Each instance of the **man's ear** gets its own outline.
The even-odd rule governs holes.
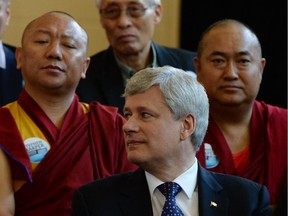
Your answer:
[[[162,19],[163,9],[161,4],[157,4],[155,7],[155,15],[154,20],[155,24],[161,23],[160,22]]]
[[[187,137],[191,136],[191,134],[195,131],[196,123],[196,118],[191,114],[186,115],[188,116],[183,117],[182,122],[180,135],[180,139],[183,140],[187,139]]]
[[[5,11],[7,17],[5,25],[8,26],[10,21],[11,15],[10,7],[10,3],[9,1],[7,7]]]
[[[17,47],[15,51],[15,56],[17,64],[17,66],[16,66],[19,71],[21,68],[22,53],[22,48],[21,47]]]
[[[194,65],[196,74],[198,74],[200,70],[200,61],[198,57],[196,55],[193,60],[194,61]]]
[[[83,70],[81,74],[81,78],[84,79],[86,78],[86,73],[90,63],[90,59],[88,56],[85,61],[83,66]]]

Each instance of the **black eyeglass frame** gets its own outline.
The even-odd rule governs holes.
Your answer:
[[[154,4],[146,7],[139,6],[137,8],[136,6],[132,6],[124,8],[116,7],[112,9],[107,8],[105,9],[100,9],[99,11],[100,15],[107,19],[112,19],[110,20],[116,19],[120,17],[122,11],[125,11],[127,16],[131,17],[132,18],[138,18],[144,16],[146,11],[150,8],[154,6]],[[114,15],[112,14],[113,10],[115,11],[116,11]],[[110,13],[111,15],[108,14]],[[138,10],[135,10],[136,9]],[[134,13],[136,14],[133,14]]]

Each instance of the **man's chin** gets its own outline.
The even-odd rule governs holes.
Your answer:
[[[127,55],[125,56],[135,55],[139,54],[141,51],[138,47],[137,45],[136,47],[134,43],[128,43],[126,44],[122,44],[120,48],[116,49],[116,52],[120,54],[121,55]]]

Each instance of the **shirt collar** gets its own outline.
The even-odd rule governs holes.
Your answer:
[[[133,73],[134,75],[135,71],[132,71],[134,70],[119,60],[114,51],[113,53],[117,64],[120,69],[122,76],[124,80],[129,79],[132,75]],[[154,44],[152,43],[151,43],[153,59],[152,64],[148,65],[148,67],[153,67],[153,68],[158,66],[157,60],[157,56]]]
[[[178,183],[181,187],[183,191],[189,199],[191,199],[196,187],[197,183],[198,163],[196,157],[193,165],[187,170],[175,179],[172,181]],[[164,182],[159,179],[156,177],[145,171],[145,173],[147,181],[150,194],[151,198],[156,188]]]

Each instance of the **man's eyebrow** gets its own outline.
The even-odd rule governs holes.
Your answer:
[[[61,36],[61,38],[68,39],[75,39],[74,35],[65,33],[64,32]],[[41,33],[49,35],[53,35],[52,34],[49,30],[42,29],[37,30],[35,33]]]
[[[45,34],[49,34],[51,33],[47,30],[43,29],[39,29],[34,32],[36,33],[41,33]]]
[[[221,56],[225,56],[225,53],[220,51],[214,51],[209,55],[211,56],[220,55]]]
[[[241,56],[248,56],[252,57],[252,54],[248,51],[241,51],[236,55]]]
[[[241,51],[236,54],[238,56],[252,56],[252,54],[248,51]],[[218,55],[221,56],[225,56],[225,52],[218,51],[214,51],[209,55],[212,56]]]
[[[105,7],[104,9],[108,7],[118,6],[119,5],[115,2],[110,2],[112,3],[108,3]]]

